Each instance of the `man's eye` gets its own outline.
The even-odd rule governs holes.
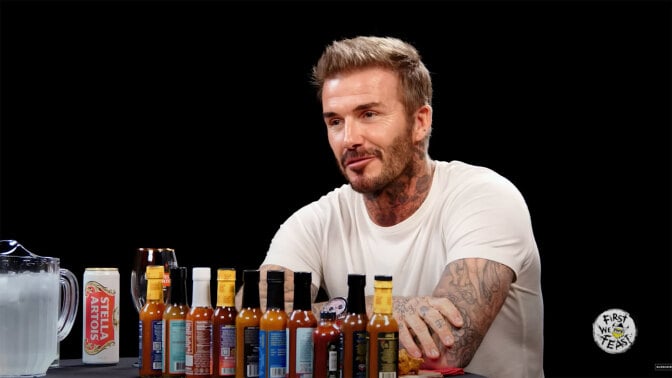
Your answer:
[[[363,113],[363,117],[366,118],[373,118],[375,115],[376,114],[372,111],[367,111]]]
[[[329,126],[339,126],[341,124],[341,120],[339,119],[331,119],[333,120],[329,120],[328,123]]]

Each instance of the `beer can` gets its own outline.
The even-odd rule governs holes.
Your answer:
[[[120,303],[119,298],[120,282],[118,268],[86,268],[84,273],[83,286],[83,330],[82,335],[83,341],[82,360],[83,364],[114,364],[119,362],[119,333]]]

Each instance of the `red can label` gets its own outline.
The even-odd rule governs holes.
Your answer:
[[[117,269],[105,268],[87,268],[84,275],[83,302],[83,348],[82,359],[84,363],[116,363],[119,359],[119,277]]]
[[[86,335],[85,350],[87,354],[96,354],[114,344],[115,340],[114,320],[115,298],[116,294],[96,281],[91,281],[86,284],[85,292],[86,297],[85,301],[87,325],[85,324]]]

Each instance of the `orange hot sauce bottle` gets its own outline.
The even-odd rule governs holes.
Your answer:
[[[217,303],[213,314],[212,321],[213,328],[212,331],[213,353],[212,357],[213,365],[213,377],[234,377],[236,372],[236,328],[235,323],[237,315],[237,311],[235,307],[235,289],[236,273],[235,269],[229,268],[224,268],[217,271]]]
[[[193,284],[192,295],[192,303],[191,308],[186,318],[186,354],[185,358],[186,366],[186,378],[192,378],[206,376],[210,377],[212,373],[212,321],[213,309],[211,305],[210,292],[210,286],[211,272],[210,268],[204,267],[196,267],[192,269],[192,280]]]
[[[268,285],[267,294],[267,303],[266,310],[260,320],[259,347],[260,369],[260,378],[271,378],[284,377],[287,373],[287,345],[286,330],[288,317],[284,308],[285,304],[284,297],[284,271],[275,271],[269,270],[267,273],[267,281]]]
[[[343,376],[351,378],[366,378],[366,365],[367,351],[366,330],[369,320],[366,312],[365,295],[366,276],[362,274],[348,274],[348,280],[349,290],[347,299],[348,305],[347,314],[341,324],[343,343]]]
[[[368,354],[366,366],[368,378],[378,378],[382,376],[393,378],[397,377],[399,345],[399,329],[397,321],[393,316],[392,299],[392,276],[384,275],[376,275],[374,278],[374,293],[373,314],[367,326],[367,336]]]
[[[313,371],[313,332],[317,326],[317,320],[312,312],[311,299],[311,280],[312,274],[309,272],[294,272],[294,302],[293,311],[289,314],[289,318],[287,323],[288,357],[288,378],[312,377]]]
[[[165,309],[165,305],[163,301],[163,287],[164,269],[163,265],[150,265],[146,267],[147,290],[147,300],[140,312],[139,317],[139,325],[141,338],[140,349],[140,362],[139,373],[140,377],[154,377],[162,375],[162,343],[163,313]]]
[[[187,267],[172,267],[170,270],[171,292],[170,303],[167,307],[163,315],[163,377],[172,377],[176,378],[185,376],[185,338],[186,316],[189,311],[187,296]]]
[[[236,318],[236,378],[259,377],[259,329],[260,319],[263,314],[260,307],[259,288],[260,271],[256,270],[243,270],[243,283],[242,306]]]

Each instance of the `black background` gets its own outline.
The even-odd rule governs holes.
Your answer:
[[[137,316],[130,297],[129,274],[135,247],[174,246],[181,266],[257,268],[277,227],[295,210],[343,182],[330,151],[309,74],[323,47],[333,39],[361,34],[394,35],[416,44],[433,76],[435,85],[433,134],[429,154],[436,160],[458,160],[491,167],[515,183],[527,199],[541,256],[545,311],[545,376],[669,376],[672,372],[654,372],[655,362],[672,362],[670,251],[670,2],[268,2],[1,2],[2,98],[0,238],[17,240],[37,254],[60,257],[62,265],[81,278],[85,267],[117,266],[121,275],[121,356],[137,355]],[[592,324],[600,313],[613,307],[629,312],[638,328],[635,343],[626,353],[605,354],[593,341]],[[62,346],[62,358],[81,358],[81,308],[76,324]]]

